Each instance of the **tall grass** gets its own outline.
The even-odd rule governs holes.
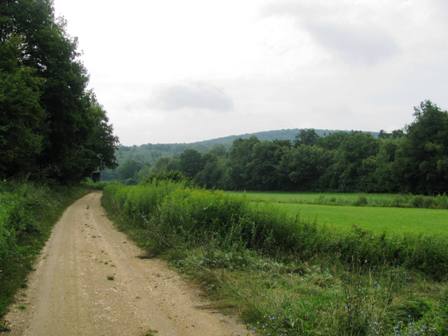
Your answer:
[[[263,210],[251,207],[246,201],[219,192],[188,188],[183,185],[170,182],[155,182],[147,185],[133,186],[110,185],[105,188],[103,203],[110,213],[123,217],[134,226],[152,232],[147,238],[147,245],[152,251],[161,252],[176,245],[201,246],[210,242],[222,247],[236,246],[255,250],[267,255],[299,258],[301,260],[309,260],[322,255],[351,264],[363,265],[369,267],[400,266],[419,271],[438,280],[446,280],[448,276],[448,245],[446,239],[411,235],[398,236],[378,235],[365,230],[353,229],[349,232],[333,232],[328,228],[303,222],[296,218],[292,218],[272,207],[267,207]]]
[[[85,193],[87,189],[76,187],[63,187],[29,184],[31,183],[0,183],[0,317],[3,316],[17,289],[25,284],[26,275],[32,268],[33,261],[47,239],[53,225],[64,209],[71,201]]]
[[[444,318],[446,314],[444,291],[448,291],[446,283],[448,251],[444,240],[414,237],[403,238],[380,236],[361,230],[336,235],[330,230],[294,219],[272,208],[256,209],[245,201],[223,193],[190,188],[185,185],[171,182],[153,182],[146,185],[131,186],[109,185],[104,189],[103,204],[116,223],[150,253],[161,255],[186,274],[197,280],[221,308],[236,310],[253,329],[264,335],[328,335],[333,336],[348,335],[359,336],[382,335],[425,336],[448,335]]]

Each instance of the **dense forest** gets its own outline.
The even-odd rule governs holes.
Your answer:
[[[0,5],[0,179],[21,178],[37,180],[51,180],[65,183],[80,180],[97,170],[115,166],[115,153],[118,141],[114,135],[103,108],[98,102],[93,92],[88,89],[88,73],[79,59],[76,39],[70,37],[66,32],[63,20],[55,18],[51,0],[1,0]]]
[[[119,165],[126,163],[128,161],[135,161],[144,164],[153,164],[162,158],[175,156],[181,154],[188,149],[193,149],[203,153],[207,152],[218,145],[222,145],[229,148],[236,139],[248,139],[254,136],[262,141],[283,140],[293,141],[297,134],[302,130],[297,129],[286,129],[266,131],[238,135],[234,135],[190,143],[154,144],[147,144],[130,146],[120,145],[116,153],[117,159]],[[104,170],[102,178],[108,179],[120,178],[120,170]],[[315,132],[320,136],[324,136],[338,131],[332,130],[316,129]],[[376,137],[379,134],[372,132],[371,134]]]
[[[186,178],[203,187],[236,190],[320,191],[318,190],[378,192],[408,192],[426,194],[436,194],[445,193],[448,189],[448,113],[428,100],[415,109],[415,121],[403,129],[389,133],[381,131],[378,135],[358,131],[346,132],[332,132],[323,136],[311,129],[299,131],[294,141],[284,140],[262,141],[256,137],[235,140],[230,148],[223,146],[215,146],[206,153],[202,153],[194,149],[187,149],[179,155],[169,158],[162,158],[151,166],[136,160],[128,160],[118,168],[119,177],[129,183],[150,179],[155,177],[177,179]]]

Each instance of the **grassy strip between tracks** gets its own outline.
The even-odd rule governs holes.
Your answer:
[[[269,335],[448,335],[448,288],[446,278],[448,271],[448,248],[445,240],[427,237],[378,235],[358,229],[347,232],[333,232],[326,228],[301,222],[273,208],[265,210],[255,209],[246,201],[217,192],[189,188],[179,183],[155,182],[145,185],[133,186],[109,185],[104,190],[103,204],[118,226],[150,253],[164,257],[173,265],[200,283],[215,301],[218,307],[238,312],[247,323],[260,334]]]

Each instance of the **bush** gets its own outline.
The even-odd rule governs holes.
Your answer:
[[[364,206],[368,205],[368,201],[366,197],[364,196],[359,196],[357,200],[355,201],[354,205],[359,206]]]

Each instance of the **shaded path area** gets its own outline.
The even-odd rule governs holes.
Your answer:
[[[188,284],[176,273],[168,268],[164,262],[156,259],[141,259],[142,251],[137,247],[122,233],[116,230],[106,216],[100,204],[101,193],[91,193],[70,206],[56,225],[50,238],[36,266],[36,271],[31,274],[28,287],[18,294],[16,303],[6,317],[12,330],[4,335],[47,336],[139,336],[151,335],[168,336],[184,335],[243,336],[248,334],[247,330],[234,319],[204,308],[209,304],[200,297],[198,290]]]

